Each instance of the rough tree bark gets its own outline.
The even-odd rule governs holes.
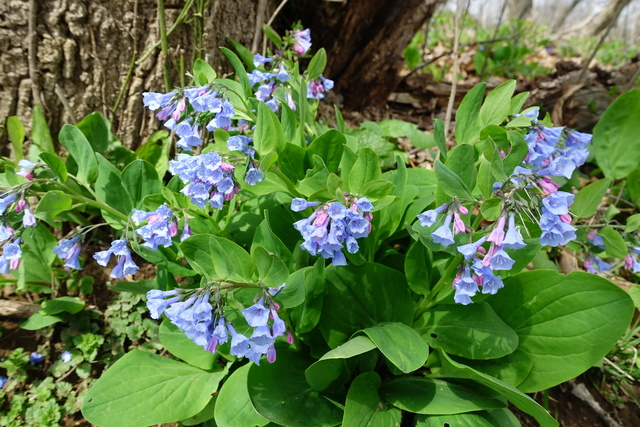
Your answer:
[[[597,13],[591,15],[581,21],[558,32],[557,36],[567,40],[572,38],[584,36],[596,36],[603,32],[612,22],[614,20],[616,20],[622,10],[629,4],[631,0],[610,0],[606,7],[605,7]]]
[[[508,0],[508,19],[514,19],[516,18],[522,20],[528,18],[531,13],[533,5],[533,0]]]
[[[126,85],[128,71],[134,57],[139,58],[159,40],[156,0],[47,0],[6,0],[0,2],[0,122],[10,115],[19,115],[28,129],[35,96],[40,99],[53,135],[66,123],[73,123],[93,111],[98,111],[113,121],[114,132],[126,145],[135,148],[159,125],[142,107],[141,94],[145,90],[164,91],[159,47],[144,61],[134,64],[130,79]],[[205,8],[203,18],[203,54],[214,67],[221,70],[226,60],[216,47],[227,45],[227,37],[232,37],[246,45],[251,45],[256,25],[256,2],[252,0],[221,1],[210,0]],[[181,24],[169,38],[170,58],[179,62],[184,55],[187,70],[193,54],[196,23]],[[185,0],[165,0],[167,28],[171,26],[185,4]],[[277,0],[268,0],[266,10],[269,14],[274,10]],[[112,111],[124,85],[124,92],[117,111]],[[34,32],[29,33],[29,19],[33,22]],[[179,83],[174,67],[174,83]]]
[[[306,15],[302,22],[311,28],[315,46],[326,48],[329,57],[325,74],[336,81],[335,91],[340,94],[345,108],[355,109],[370,105],[383,104],[401,81],[400,70],[405,66],[403,51],[418,30],[433,14],[436,8],[444,0],[353,0],[346,2],[319,2],[315,0],[304,0],[295,3],[304,10],[313,12]]]
[[[0,124],[7,116],[18,115],[29,129],[31,108],[41,102],[54,137],[64,123],[74,123],[95,110],[112,120],[114,132],[128,147],[137,148],[159,125],[152,115],[142,108],[141,93],[146,90],[164,91],[161,49],[157,48],[143,61],[138,60],[160,40],[156,0],[0,0]],[[341,3],[312,0],[290,1],[289,9],[297,12],[287,23],[301,18],[312,28],[314,48],[326,47],[330,56],[326,74],[337,80],[335,92],[343,95],[346,107],[352,108],[384,102],[400,81],[399,71],[404,66],[403,51],[413,36],[443,0],[356,0]],[[169,64],[179,64],[182,59],[188,71],[197,45],[198,28],[202,27],[201,52],[213,67],[222,71],[228,70],[227,61],[217,48],[227,44],[227,38],[232,37],[247,46],[257,46],[256,36],[279,4],[280,0],[194,0],[205,4],[201,19],[189,12],[189,22],[181,24],[169,37]],[[188,0],[165,0],[167,28],[172,25]],[[6,134],[0,137],[0,154],[9,154]],[[173,66],[173,84],[180,84],[178,67]]]

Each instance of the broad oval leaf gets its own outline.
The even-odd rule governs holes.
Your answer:
[[[389,427],[400,426],[402,415],[401,411],[396,408],[392,407],[380,397],[378,390],[381,384],[381,380],[379,376],[376,372],[365,372],[354,379],[349,388],[345,404],[345,408],[342,427],[370,427],[387,426]]]
[[[574,272],[566,276],[553,271],[527,271],[505,280],[505,287],[487,301],[504,321],[515,330],[520,339],[518,348],[528,354],[533,362],[532,371],[518,388],[526,392],[534,392],[546,389],[579,375],[604,357],[628,326],[634,311],[634,305],[628,294],[607,280],[596,275],[580,272]]]
[[[226,381],[221,388],[216,401],[215,408],[215,419],[217,426],[222,427],[253,426],[265,426],[269,421],[260,415],[253,406],[249,397],[247,381],[249,370],[252,364],[247,364],[237,369]]]
[[[430,346],[441,349],[449,353],[471,359],[477,359],[481,360],[498,358],[509,354],[516,350],[519,340],[516,332],[499,317],[489,304],[482,302],[466,306],[458,305],[441,305],[426,312],[418,321],[415,326],[417,330]]]
[[[489,397],[485,394],[460,385],[437,379],[412,377],[402,377],[384,383],[381,389],[381,393],[385,400],[397,407],[410,412],[421,414],[454,414],[487,409],[502,408],[507,407],[504,402],[495,398]]]
[[[387,359],[400,370],[405,373],[413,372],[423,366],[427,359],[429,351],[429,347],[421,336],[415,330],[408,326],[401,323],[394,322],[392,323],[381,323],[363,330],[362,333],[366,334]]]
[[[611,179],[605,178],[594,182],[581,189],[576,195],[574,202],[571,207],[571,212],[578,218],[587,218],[595,214],[608,188],[611,183]]]
[[[226,374],[226,370],[210,373],[184,363],[139,350],[133,350],[120,359],[103,374],[90,389],[83,402],[82,412],[85,418],[93,424],[105,427],[134,427],[173,422],[188,418],[198,413],[209,403],[211,395],[217,390],[219,382]]]
[[[158,174],[154,166],[143,160],[137,159],[125,167],[121,174],[122,183],[128,194],[134,206],[138,208],[142,207],[141,203],[144,198],[149,195],[162,192],[162,184],[159,179]]]
[[[194,366],[204,370],[212,370],[217,357],[213,354],[206,351],[203,347],[196,344],[185,335],[186,334],[166,318],[161,324],[158,331],[158,336],[160,341],[171,354]]]
[[[180,246],[189,263],[194,269],[207,278],[207,280],[222,279],[244,281],[250,281],[254,273],[255,269],[252,258],[242,247],[231,241],[217,236],[206,234],[199,234],[187,238]]]
[[[86,184],[92,183],[98,176],[98,166],[93,149],[83,133],[77,127],[67,124],[62,127],[59,134],[59,143],[65,147],[78,165],[78,179],[82,182]]]
[[[276,363],[260,366],[252,365],[249,371],[247,383],[251,401],[260,415],[275,423],[292,427],[302,427],[331,426],[339,424],[342,418],[342,413],[335,405],[310,387],[306,380],[304,372],[311,362],[299,353],[286,349],[278,349]]]

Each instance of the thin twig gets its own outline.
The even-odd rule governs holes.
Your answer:
[[[29,0],[30,13],[28,20],[28,63],[29,75],[31,82],[32,96],[34,105],[38,104],[42,105],[42,100],[38,85],[38,78],[36,70],[37,55],[36,48],[36,13],[37,13],[35,0]]]
[[[601,46],[615,24],[622,9],[620,9],[617,13],[615,17],[610,21],[604,33],[598,42],[587,61],[584,66],[579,76],[578,82],[582,82],[589,68],[590,63],[592,62]]]
[[[282,0],[280,4],[277,7],[269,19],[266,24],[266,26],[270,26],[273,22],[279,13],[286,4],[288,0]],[[265,34],[263,34],[263,43],[262,54],[266,56],[266,48],[267,38]]]
[[[251,52],[256,52],[258,48],[261,34],[262,32],[262,26],[266,12],[266,6],[267,0],[259,0],[258,7],[257,6],[255,25],[253,39],[251,47]]]
[[[136,59],[135,54],[134,54],[131,61],[125,80],[119,92],[118,96],[114,105],[111,111],[112,113],[112,122],[116,112],[123,98],[124,94],[132,76],[135,67]]]
[[[73,123],[77,123],[78,121],[76,117],[73,109],[70,104],[68,100],[65,92],[63,88],[56,82],[54,91],[58,97],[63,106],[65,111],[71,119]]]
[[[160,32],[161,44],[161,49],[162,53],[161,58],[161,65],[163,69],[165,88],[167,92],[171,90],[171,82],[169,70],[167,66],[168,50],[168,40],[166,26],[164,3],[164,0],[157,0],[158,10],[158,19]]]
[[[499,31],[500,26],[504,17],[505,10],[507,9],[507,0],[504,0],[501,11],[498,21],[494,30],[493,37],[491,38],[496,38],[497,35]],[[482,80],[486,66],[489,55],[489,50],[484,56],[482,66],[479,75]]]
[[[445,139],[448,134],[457,87],[457,79],[459,56],[458,52],[459,46],[459,31],[460,33],[459,23],[461,12],[461,0],[456,0],[456,11],[454,23],[454,45],[453,49],[454,51],[451,90],[444,121],[444,125]]]

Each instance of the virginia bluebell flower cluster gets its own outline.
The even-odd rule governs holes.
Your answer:
[[[285,87],[283,83],[287,82],[291,77],[283,60],[278,57],[264,57],[259,54],[255,54],[253,62],[256,68],[248,75],[249,80],[252,87],[259,85],[254,95],[257,99],[263,102],[274,112],[279,112],[280,100],[272,96],[278,87]],[[296,109],[292,96],[290,87],[286,87],[285,93],[287,104],[292,110]],[[265,64],[270,64],[270,68],[268,71]]]
[[[468,214],[468,209],[456,201],[441,205],[435,209],[425,211],[417,216],[422,227],[430,227],[437,223],[444,212],[444,221],[442,225],[431,234],[434,242],[447,246],[455,243],[454,237],[457,233],[466,233],[466,227],[459,214],[465,215]]]
[[[231,200],[240,188],[236,182],[233,173],[235,167],[227,162],[216,152],[210,152],[205,154],[194,156],[182,153],[177,156],[177,160],[170,161],[169,169],[172,174],[178,175],[185,185],[181,192],[189,197],[194,204],[203,209],[207,203],[217,209],[222,209],[225,200]]]
[[[80,263],[79,257],[81,250],[81,237],[78,236],[70,239],[62,239],[53,249],[54,254],[64,261],[64,267],[70,269],[82,270]]]
[[[634,273],[640,273],[640,246],[633,246],[629,251],[629,255],[624,258],[625,268],[630,270]]]
[[[307,28],[303,30],[295,29],[290,32],[290,36],[292,40],[292,49],[297,55],[302,56],[306,54],[310,49],[312,44],[311,42],[310,29]]]
[[[286,325],[278,315],[279,306],[272,298],[285,284],[275,288],[271,288],[253,305],[243,310],[242,313],[249,327],[253,329],[250,336],[237,332],[233,324],[226,319],[223,313],[223,298],[215,294],[219,290],[209,287],[188,290],[176,289],[169,291],[152,290],[147,293],[147,306],[153,319],[157,319],[163,314],[189,338],[196,344],[201,346],[208,352],[215,353],[219,345],[228,342],[230,336],[230,354],[240,358],[245,357],[259,365],[262,356],[266,355],[268,363],[272,363],[276,360],[275,339],[286,332]],[[214,306],[210,303],[214,300]]]
[[[112,242],[110,248],[107,250],[98,252],[93,255],[99,265],[106,267],[112,254],[117,257],[117,263],[110,274],[110,278],[124,279],[124,275],[133,275],[137,272],[139,268],[132,259],[129,248],[125,239],[120,239]]]
[[[524,161],[524,165],[540,176],[563,176],[569,179],[576,168],[584,164],[589,154],[587,147],[590,143],[592,138],[591,134],[567,130],[563,127],[546,127],[538,121],[539,109],[535,108],[524,114],[532,120],[532,125],[525,138],[529,148],[529,152]]]
[[[17,238],[12,242],[2,244],[2,255],[0,255],[0,274],[8,274],[10,270],[17,270],[20,264],[21,256],[22,256],[21,239]]]
[[[357,239],[368,236],[371,230],[372,212],[373,206],[365,196],[360,198],[346,194],[346,206],[337,201],[321,204],[317,202],[310,202],[301,198],[292,199],[291,210],[298,212],[313,207],[318,207],[310,217],[298,221],[293,225],[301,234],[304,241],[300,246],[312,255],[320,255],[327,259],[332,259],[332,264],[336,266],[342,266],[347,264],[343,250],[345,246],[349,253],[356,253],[359,249]]]
[[[154,251],[158,251],[158,246],[168,247],[173,245],[172,238],[178,235],[178,226],[172,210],[165,205],[161,205],[154,212],[150,212],[134,209],[131,218],[136,225],[140,225],[144,220],[148,223],[142,227],[138,228],[135,232],[145,240],[142,246]]]
[[[212,132],[219,128],[227,130],[231,128],[232,120],[235,114],[235,109],[229,100],[211,85],[206,85],[200,87],[181,89],[166,94],[150,92],[143,93],[143,104],[152,111],[161,110],[155,115],[159,120],[164,121],[164,125],[170,130],[174,130],[179,138],[177,144],[183,151],[188,151],[203,144],[201,126],[205,124],[206,130]]]

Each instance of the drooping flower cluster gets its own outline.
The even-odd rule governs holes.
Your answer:
[[[307,98],[319,100],[324,98],[326,92],[330,90],[335,86],[333,80],[328,79],[321,76],[318,78],[313,80],[308,84],[307,93]]]
[[[346,194],[346,206],[336,201],[323,204],[319,202],[309,202],[301,198],[292,199],[291,209],[297,213],[310,207],[318,207],[310,217],[298,221],[293,225],[302,235],[304,241],[300,246],[312,255],[320,255],[327,259],[332,259],[332,264],[338,266],[347,264],[343,250],[345,246],[349,253],[356,253],[359,249],[357,239],[368,236],[371,230],[372,212],[373,206],[366,197],[359,198]]]
[[[8,274],[10,270],[17,270],[20,264],[20,260],[22,255],[22,250],[20,245],[21,241],[21,238],[16,238],[13,242],[5,243],[2,247],[3,252],[0,256],[0,274]]]
[[[285,284],[275,288],[271,288],[253,305],[243,310],[242,313],[249,327],[253,328],[250,337],[237,332],[233,324],[226,319],[223,313],[223,303],[221,297],[211,294],[217,292],[216,288],[205,287],[195,290],[176,290],[166,291],[152,290],[147,293],[147,305],[153,319],[157,319],[164,313],[171,322],[184,332],[186,336],[196,344],[204,347],[207,352],[215,353],[219,345],[228,342],[231,335],[230,348],[230,353],[238,358],[246,357],[259,366],[262,355],[266,355],[268,363],[272,363],[276,360],[275,339],[286,332],[286,326],[277,313],[279,306],[271,299]],[[215,306],[210,305],[212,298]]]
[[[290,36],[293,42],[292,49],[297,55],[302,56],[306,54],[310,49],[312,44],[311,42],[310,29],[307,28],[303,30],[295,29],[290,32]]]
[[[466,227],[459,214],[467,215],[469,210],[456,201],[454,202],[446,203],[435,209],[425,211],[417,216],[422,227],[431,227],[438,221],[444,211],[445,217],[443,224],[431,234],[434,242],[447,246],[455,243],[454,237],[457,233],[466,233]],[[451,225],[453,221],[453,228]]]
[[[62,239],[53,249],[54,254],[64,261],[64,267],[71,269],[81,270],[79,257],[81,250],[81,237],[79,236],[69,239]]]
[[[124,279],[124,275],[133,275],[137,272],[139,268],[132,259],[131,254],[125,239],[120,239],[112,242],[110,248],[107,250],[98,252],[93,255],[99,265],[106,267],[112,254],[117,257],[117,263],[110,274],[110,278]]]
[[[171,174],[178,175],[186,186],[180,191],[189,197],[193,203],[203,209],[207,202],[216,209],[222,209],[225,200],[231,200],[240,189],[233,176],[234,166],[224,161],[217,152],[209,152],[209,153],[193,156],[185,154],[179,154],[176,160],[170,162],[169,167]]]
[[[148,221],[145,226],[136,229],[136,233],[142,237],[145,241],[142,246],[154,251],[158,251],[158,246],[168,247],[173,245],[172,238],[176,236],[178,232],[178,226],[172,210],[165,205],[161,205],[154,212],[150,212],[134,209],[131,218],[136,225],[140,225],[144,220]]]
[[[255,68],[252,72],[248,74],[249,81],[252,87],[259,85],[254,95],[257,99],[264,102],[273,112],[278,112],[280,102],[277,98],[273,97],[275,90],[290,79],[290,75],[286,68],[285,62],[277,57],[264,57],[260,54],[256,54],[253,61]],[[287,88],[285,92],[286,94],[287,104],[292,110],[296,109],[291,93],[291,89]],[[268,71],[265,66],[270,63],[271,67]]]
[[[563,176],[569,179],[576,168],[584,164],[589,154],[587,147],[591,143],[592,135],[575,131],[569,131],[562,127],[546,127],[538,121],[538,114],[539,110],[535,108],[524,114],[532,120],[532,125],[525,137],[530,153],[525,157],[524,166],[529,168],[539,176],[549,175],[554,176]]]
[[[633,246],[629,251],[628,256],[624,258],[625,264],[625,268],[630,270],[634,273],[640,273],[640,246]]]
[[[227,148],[232,151],[236,151],[240,152],[247,157],[247,171],[244,178],[246,183],[253,186],[260,182],[264,179],[264,174],[259,170],[254,158],[255,150],[250,144],[253,140],[253,138],[242,135],[236,135],[229,138],[227,142]]]
[[[150,92],[143,93],[143,104],[152,111],[160,110],[155,116],[164,123],[165,127],[176,132],[179,138],[177,144],[182,150],[189,151],[193,148],[200,146],[203,142],[201,131],[201,126],[205,126],[208,131],[212,132],[219,128],[228,130],[231,126],[235,110],[232,104],[217,90],[211,84],[200,87],[181,89],[166,94]]]

